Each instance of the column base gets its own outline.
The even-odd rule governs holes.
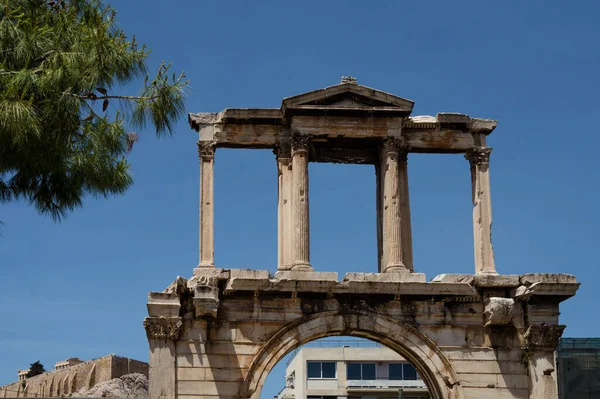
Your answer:
[[[483,271],[477,272],[474,274],[479,275],[499,275],[499,273],[498,272],[494,270],[495,271]]]
[[[292,267],[289,270],[297,272],[311,272],[314,270],[310,264],[311,263],[296,263],[290,266]]]
[[[200,262],[202,263],[198,264],[197,268],[215,268],[215,267],[214,263],[204,262]]]
[[[400,263],[401,264],[395,264],[386,266],[383,270],[383,273],[409,273],[413,272],[413,271],[407,268],[404,264]]]

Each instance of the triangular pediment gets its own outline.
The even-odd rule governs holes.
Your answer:
[[[373,111],[401,113],[409,115],[413,108],[415,102],[391,94],[353,83],[343,83],[341,84],[291,97],[285,98],[282,103],[282,110],[286,113],[303,110],[306,112],[311,110],[317,112],[320,110],[325,111],[330,110],[347,111]]]

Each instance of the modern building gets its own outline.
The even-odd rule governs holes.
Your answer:
[[[428,390],[424,382],[420,378],[415,368],[397,353],[380,345],[357,341],[325,341],[316,347],[305,346],[297,350],[287,364],[286,375],[286,387],[278,394],[278,399],[373,399],[377,398],[396,399],[400,397],[404,399],[420,399],[429,398]]]
[[[579,399],[600,398],[600,338],[561,338],[556,353],[556,362],[558,370],[558,386],[560,399]]]

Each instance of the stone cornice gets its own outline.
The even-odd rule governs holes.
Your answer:
[[[177,340],[179,337],[183,323],[181,317],[146,317],[143,323],[148,339],[164,339]]]

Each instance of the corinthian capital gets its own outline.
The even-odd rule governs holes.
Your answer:
[[[530,325],[527,330],[524,337],[525,339],[525,345],[529,347],[542,347],[555,349],[558,346],[559,340],[566,326],[562,325]]]
[[[291,143],[289,142],[281,142],[277,144],[276,145],[273,151],[276,156],[277,160],[284,159],[290,159],[291,157]]]
[[[471,166],[480,165],[489,165],[490,156],[492,149],[491,147],[475,147],[465,153],[465,158],[470,162]]]
[[[181,317],[162,317],[149,317],[145,318],[143,323],[148,339],[166,339],[177,340],[179,337],[183,323]]]
[[[197,142],[198,148],[198,153],[200,158],[203,159],[210,159],[214,158],[215,151],[217,142],[213,140],[209,141],[207,141],[200,140]]]
[[[399,137],[388,137],[383,140],[382,148],[381,146],[383,154],[394,153],[392,154],[397,154],[400,162],[407,162],[408,154],[410,150],[410,146],[404,143],[403,138]]]
[[[388,137],[383,140],[383,142],[382,149],[383,153],[398,153],[400,150],[402,146],[402,141],[400,138],[394,137]]]
[[[291,150],[294,151],[307,151],[311,141],[311,136],[304,135],[296,133],[292,135],[291,140]]]

